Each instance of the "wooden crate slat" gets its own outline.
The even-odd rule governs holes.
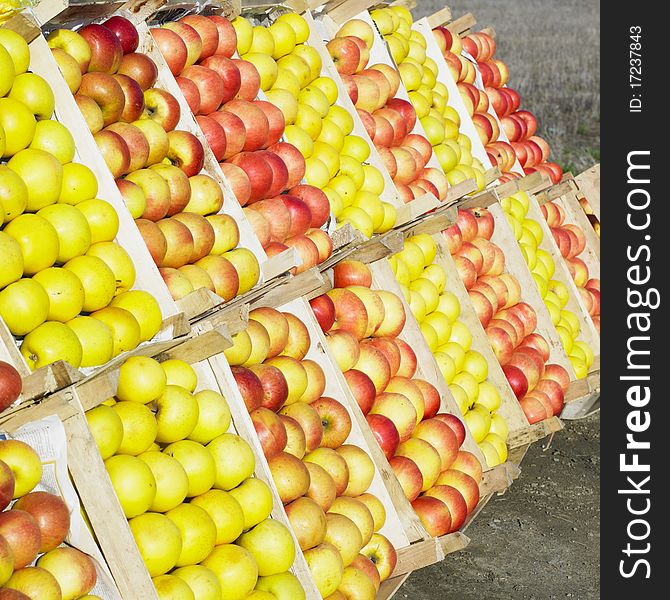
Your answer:
[[[581,173],[574,178],[577,186],[592,208],[595,215],[599,221],[601,220],[600,207],[600,163]]]
[[[563,429],[563,425],[559,418],[555,416],[531,425],[527,428],[509,435],[508,441],[509,447],[512,448],[532,443]]]
[[[473,14],[468,12],[464,15],[452,21],[448,24],[446,26],[451,32],[458,35],[462,35],[475,25],[477,21]]]
[[[429,25],[431,29],[442,26],[451,21],[452,17],[452,13],[451,9],[447,5],[445,7],[437,11],[431,15],[426,18]]]

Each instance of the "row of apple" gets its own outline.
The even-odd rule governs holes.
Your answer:
[[[61,359],[67,360],[74,368],[99,365],[153,337],[161,328],[163,317],[161,307],[152,295],[136,287],[136,273],[140,271],[136,257],[117,241],[120,219],[114,207],[98,197],[98,181],[91,169],[77,159],[73,134],[54,118],[55,95],[43,77],[29,70],[31,61],[28,43],[14,31],[3,28],[0,32],[0,61],[3,74],[3,96],[0,100],[0,127],[2,131],[2,157],[8,161],[0,166],[0,204],[2,211],[0,238],[2,268],[0,280],[0,316],[11,334],[21,339],[21,353],[31,370]]]
[[[357,124],[340,97],[341,82],[335,82],[329,69],[330,59],[324,48],[317,48],[322,41],[313,37],[307,19],[289,12],[280,16],[267,28],[259,24],[252,26],[250,21],[239,16],[232,22],[239,34],[238,51],[243,57],[251,56],[264,65],[266,80],[263,89],[269,102],[274,104],[282,111],[286,124],[286,139],[298,148],[305,162],[305,180],[323,192],[321,196],[338,224],[350,223],[369,237],[375,232],[381,233],[391,228],[396,222],[395,205],[381,198],[385,187],[384,178],[375,164],[365,164],[371,154],[368,142],[354,132]]]
[[[588,266],[581,256],[586,250],[586,238],[583,231],[577,224],[565,223],[565,210],[559,203],[549,202],[541,206],[541,211],[549,226],[560,252],[579,291],[589,314],[598,332],[600,328],[600,278],[590,277]]]
[[[481,75],[484,91],[504,130],[511,147],[525,173],[529,174],[537,170],[547,174],[556,185],[562,177],[562,170],[558,164],[549,161],[550,148],[546,140],[536,134],[537,120],[530,111],[520,110],[521,98],[519,93],[506,85],[509,72],[503,61],[494,58],[496,47],[495,41],[491,35],[483,32],[472,32],[463,37],[462,46],[477,62],[477,67]]]
[[[204,282],[211,291],[228,300],[251,289],[260,277],[259,258],[246,248],[239,248],[240,233],[236,222],[227,215],[219,214],[224,204],[224,192],[205,163],[205,149],[196,135],[185,126],[178,99],[158,82],[164,75],[149,54],[137,50],[141,42],[137,27],[122,16],[114,16],[103,23],[90,23],[79,30],[57,29],[48,34],[48,41],[89,128],[154,259],[173,297],[177,300]],[[167,43],[185,45],[173,30],[164,29],[172,35]],[[188,58],[193,62],[199,57],[192,49]],[[226,29],[221,35],[225,53]],[[79,73],[71,63],[74,59],[79,66]],[[243,135],[231,139],[245,141]]]
[[[475,441],[484,455],[489,468],[505,462],[507,455],[506,440],[508,432],[508,426],[503,417],[496,412],[501,407],[501,393],[489,378],[489,365],[486,359],[473,345],[473,333],[460,318],[462,307],[454,285],[447,289],[447,269],[452,265],[446,264],[444,259],[437,259],[437,243],[432,237],[424,234],[407,240],[404,250],[391,259],[392,267],[411,310],[444,378]],[[477,306],[471,296],[463,301]],[[478,294],[477,289],[473,288],[466,293],[470,295]]]
[[[459,133],[460,117],[453,107],[448,104],[449,93],[445,84],[438,77],[440,67],[427,51],[427,41],[422,33],[415,28],[411,14],[405,7],[389,7],[381,9],[372,10],[371,15],[387,42],[392,56],[398,67],[400,74],[436,156],[451,186],[467,178],[475,179],[479,190],[484,188],[484,168],[481,162],[470,154],[471,147],[468,137]]]

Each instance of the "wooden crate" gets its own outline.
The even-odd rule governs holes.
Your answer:
[[[344,377],[337,364],[324,335],[309,306],[303,302],[296,301],[290,312],[294,313],[306,324],[312,340],[312,347],[307,356],[321,365],[326,375],[327,385],[325,393],[340,400],[348,409],[355,427],[362,436],[361,448],[365,446],[377,469],[373,486],[379,477],[387,492],[378,497],[384,501],[388,497],[394,518],[393,523],[386,523],[396,536],[401,531],[409,543],[398,548],[398,563],[393,573],[398,576],[442,560],[448,554],[462,549],[467,543],[459,532],[448,534],[439,538],[431,538],[406,498],[392,469],[377,442]],[[474,445],[464,443],[464,447],[473,452],[478,452],[478,448]],[[438,386],[423,373],[416,373]],[[443,406],[443,410],[454,414],[458,413]],[[457,410],[455,403],[451,397],[451,408]],[[484,465],[483,455],[481,459]]]
[[[53,90],[55,98],[55,118],[69,129],[75,140],[76,150],[75,161],[85,165],[93,171],[98,181],[98,197],[107,201],[116,210],[120,225],[116,240],[128,253],[136,269],[136,280],[133,288],[147,291],[158,301],[163,317],[161,329],[152,341],[141,344],[133,353],[146,354],[159,351],[161,347],[179,344],[191,330],[188,322],[170,295],[124,203],[111,175],[104,162],[47,44],[38,27],[23,15],[18,15],[3,25],[17,32],[28,41],[31,57],[31,70],[44,78]],[[21,354],[10,347],[15,344],[4,323],[0,323],[0,353],[25,375],[30,372]],[[70,379],[64,378],[62,387],[77,380],[76,371],[70,369]],[[97,368],[81,369],[81,377],[97,370]],[[68,367],[51,367],[64,373]],[[46,393],[56,390],[47,386]],[[131,355],[125,352],[124,357]]]
[[[12,430],[31,420],[50,414],[57,414],[63,421],[68,436],[70,472],[88,518],[119,589],[123,600],[158,600],[158,596],[142,560],[87,423],[84,411],[97,406],[116,392],[116,381],[112,375],[105,375],[88,382],[86,386],[72,387],[48,398],[40,405],[16,412],[1,424],[4,429]],[[225,359],[219,356],[192,364],[198,375],[198,386],[195,390],[210,389],[224,394],[231,411],[232,421],[229,432],[237,434],[249,444],[254,453],[256,463],[254,475],[267,483],[273,494],[274,507],[271,516],[291,529],[252,423]],[[292,570],[302,583],[308,599],[316,600],[320,598],[303,555],[296,542],[296,557]]]

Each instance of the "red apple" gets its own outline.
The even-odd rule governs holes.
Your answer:
[[[12,552],[14,559],[14,569],[17,570],[28,565],[36,558],[42,544],[39,524],[31,514],[23,510],[11,509],[0,513],[0,534],[7,542]]]
[[[523,371],[517,367],[510,365],[503,366],[503,371],[517,399],[523,398],[528,390],[529,383]]]
[[[459,447],[461,447],[466,436],[466,430],[463,421],[455,415],[446,413],[439,413],[433,417],[449,425],[456,435],[457,440]]]
[[[249,202],[255,202],[267,197],[273,182],[273,170],[263,156],[258,153],[252,152],[242,152],[229,160],[230,163],[239,167],[244,171],[248,178],[251,188]]]
[[[446,504],[438,499],[427,495],[415,499],[412,503],[412,507],[419,517],[429,534],[433,537],[439,537],[444,535],[452,530],[452,523],[451,514]]]
[[[434,498],[445,504],[449,510],[451,517],[451,526],[448,532],[458,531],[464,523],[468,514],[468,508],[465,500],[459,490],[449,485],[439,484],[432,487],[423,497],[426,498]]]
[[[300,198],[309,208],[311,215],[310,228],[318,228],[325,224],[330,216],[330,205],[327,196],[319,188],[306,184],[301,184],[290,188],[288,192],[290,195]],[[274,146],[269,149],[271,151],[279,146],[288,146],[300,154],[291,144],[281,143]],[[292,183],[290,178],[288,185]],[[289,168],[289,174],[292,169]]]
[[[321,446],[335,449],[342,445],[348,437],[352,426],[351,418],[348,411],[341,402],[329,397],[321,397],[309,405],[316,410],[320,417],[323,430],[323,437],[321,442]]]
[[[35,491],[22,497],[13,505],[12,509],[25,511],[33,516],[40,530],[41,540],[40,553],[48,552],[59,546],[67,536],[70,526],[70,516],[68,508],[64,501],[59,496],[41,491]]]
[[[284,450],[287,443],[287,433],[284,424],[276,413],[263,407],[261,407],[249,413],[265,456],[269,460]]]
[[[393,458],[400,442],[398,430],[391,419],[381,414],[367,414],[366,419],[380,447],[389,461]]]
[[[287,399],[289,391],[288,384],[284,375],[278,368],[270,365],[260,364],[258,365],[251,365],[250,370],[257,376],[261,383],[263,390],[263,398],[260,405],[276,412],[283,406]]]
[[[176,32],[160,27],[151,29],[151,33],[172,74],[177,77],[184,68],[186,64],[188,56],[188,51],[185,43]]]
[[[137,49],[139,42],[139,35],[135,27],[131,21],[119,15],[115,15],[106,20],[102,24],[110,30],[119,39],[122,48],[123,54],[133,53]]]
[[[17,400],[22,390],[22,382],[21,377],[17,370],[10,364],[4,361],[0,360],[0,413]],[[0,510],[4,509],[0,502]]]
[[[88,43],[91,50],[91,60],[88,67],[88,72],[103,72],[111,74],[116,73],[120,65],[123,55],[123,48],[121,42],[115,33],[103,25],[92,23],[78,30],[78,32]]]
[[[354,369],[350,369],[344,372],[344,376],[357,403],[364,415],[369,413],[375,401],[376,395],[376,390],[374,384],[368,375],[361,371]]]
[[[242,100],[251,101],[257,97],[260,90],[260,75],[254,64],[248,61],[234,58],[233,61],[240,73],[241,79],[241,85],[239,90],[235,97]]]
[[[231,371],[239,389],[248,412],[252,412],[262,406],[264,401],[265,393],[263,385],[258,375],[251,370],[247,368],[239,366],[232,366]]]
[[[407,499],[412,502],[419,496],[423,482],[423,478],[417,465],[409,458],[402,456],[392,457],[389,463],[393,470]]]

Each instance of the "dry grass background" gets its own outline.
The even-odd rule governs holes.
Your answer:
[[[476,31],[491,24],[496,32],[497,51],[496,56],[508,65],[510,72],[508,84],[522,95],[521,107],[534,113],[538,119],[538,134],[546,138],[552,149],[552,159],[575,174],[600,161],[600,0],[446,0],[417,0],[417,5],[412,12],[416,18],[429,15],[446,5],[450,7],[455,18],[471,11],[477,19]]]

